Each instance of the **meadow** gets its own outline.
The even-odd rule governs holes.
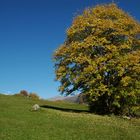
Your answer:
[[[60,101],[54,102],[43,100],[34,100],[23,97],[4,95],[0,94],[0,140],[140,140],[140,119],[133,118],[130,120],[124,119],[118,116],[112,116],[114,115],[109,116],[105,115],[104,116],[100,115],[92,114],[88,112],[88,105],[83,105],[71,103],[67,103]],[[32,106],[36,103],[43,107],[38,111],[31,111]]]

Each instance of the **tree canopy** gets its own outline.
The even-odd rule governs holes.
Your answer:
[[[127,114],[135,106],[139,107],[140,99],[140,23],[133,18],[118,7],[116,4],[112,3],[113,4],[102,5],[98,5],[95,7],[86,9],[82,14],[75,17],[71,26],[67,31],[67,36],[65,41],[56,51],[54,55],[56,75],[56,79],[61,82],[60,90],[62,94],[68,95],[77,92],[84,94],[87,96],[89,103],[94,109],[96,111],[98,110],[105,113],[115,113],[119,114],[123,113]]]

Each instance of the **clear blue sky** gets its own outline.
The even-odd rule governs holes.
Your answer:
[[[23,89],[24,89],[30,92],[35,92],[43,98],[48,98],[59,95],[59,92],[57,91],[59,83],[55,81],[54,64],[52,60],[52,56],[57,47],[64,42],[66,36],[65,32],[67,28],[71,25],[73,17],[78,13],[80,13],[87,7],[95,6],[96,4],[107,3],[111,2],[113,0],[0,0],[0,93],[16,93]],[[129,13],[138,20],[140,21],[140,0],[114,0],[120,7]]]

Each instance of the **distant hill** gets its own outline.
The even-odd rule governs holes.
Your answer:
[[[58,96],[48,99],[50,101],[64,101],[69,102],[82,104],[80,103],[86,103],[86,102],[83,97],[83,96],[80,95],[82,94],[76,94],[78,95],[68,96],[63,97],[65,96]]]
[[[64,96],[66,97],[62,96],[58,96],[48,99],[50,101],[65,101],[69,102],[78,103],[79,95],[75,95],[73,96]]]

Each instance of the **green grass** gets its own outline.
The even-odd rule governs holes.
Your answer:
[[[69,103],[59,102],[55,102],[41,101],[33,100],[21,97],[0,95],[0,140],[140,140],[140,119],[136,119],[126,120],[122,118],[113,116],[103,116],[87,113],[88,107],[84,105],[80,105]],[[43,108],[39,111],[31,111],[31,107],[36,103],[42,105],[47,105],[49,106],[60,107],[56,109]],[[81,113],[70,112],[74,110],[81,110]],[[68,109],[70,110],[62,110],[62,108]]]

